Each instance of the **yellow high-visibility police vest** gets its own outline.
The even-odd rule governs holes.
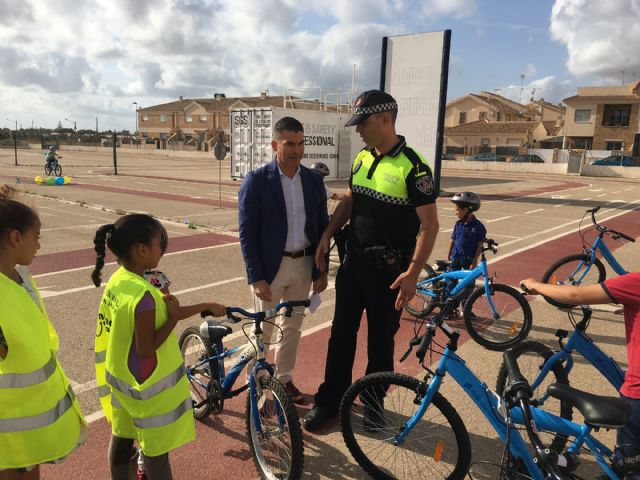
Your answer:
[[[128,368],[129,351],[132,346],[134,330],[135,307],[148,290],[155,301],[155,326],[157,330],[168,321],[168,311],[161,292],[141,277],[121,267],[112,276],[106,286],[101,301],[98,318],[95,344],[96,374],[101,404],[106,417],[111,422],[113,434],[123,438],[132,438],[138,441],[143,452],[149,456],[159,456],[195,439],[195,428],[191,398],[182,357],[179,349],[175,331],[171,333],[156,352],[157,364],[151,376],[140,385]]]
[[[0,303],[2,307],[0,322],[8,347],[6,359],[0,359],[0,469],[11,469],[31,466],[57,460],[70,454],[78,444],[81,430],[86,424],[68,380],[56,357],[59,344],[57,333],[48,318],[43,304],[38,292],[38,305],[22,286],[0,273]],[[32,289],[37,292],[37,287],[29,275]]]

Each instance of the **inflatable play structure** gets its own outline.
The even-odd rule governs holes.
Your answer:
[[[36,176],[34,180],[36,184],[41,185],[66,185],[72,182],[72,178],[67,176],[42,178],[42,176]]]

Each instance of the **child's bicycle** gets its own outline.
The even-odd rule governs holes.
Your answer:
[[[58,157],[51,160],[47,160],[44,168],[44,172],[46,176],[54,175],[58,177],[62,175],[62,168],[57,159],[63,157]]]
[[[439,478],[451,480],[461,480],[467,477],[471,463],[471,448],[469,435],[464,423],[452,405],[439,391],[448,373],[477,406],[494,429],[505,446],[496,479],[577,479],[573,472],[578,464],[577,458],[584,446],[589,449],[602,471],[612,480],[620,480],[629,467],[617,461],[612,451],[592,436],[591,432],[600,428],[621,428],[631,414],[628,403],[618,398],[595,396],[561,384],[554,384],[549,389],[549,395],[567,402],[582,413],[586,423],[578,424],[529,405],[532,390],[518,370],[516,360],[507,360],[507,368],[511,370],[509,383],[502,398],[494,392],[471,371],[457,354],[460,333],[453,330],[444,320],[442,312],[425,320],[426,333],[415,335],[401,361],[407,358],[414,347],[418,346],[416,356],[427,373],[423,380],[394,372],[380,372],[367,375],[351,385],[343,397],[340,407],[340,428],[346,444],[357,463],[374,479],[396,479]],[[537,435],[538,431],[551,431],[573,438],[571,445],[562,455],[542,445]],[[432,369],[423,362],[428,352],[442,355],[436,367]],[[520,433],[523,425],[534,450],[532,454]],[[438,329],[449,339],[446,347],[441,345],[436,334]],[[509,358],[511,352],[505,352],[505,359]]]
[[[423,318],[432,313],[435,308],[446,309],[445,318],[453,318],[460,303],[460,297],[469,287],[474,288],[476,279],[483,277],[484,285],[476,289],[464,302],[463,317],[466,330],[475,341],[486,348],[493,350],[505,350],[521,342],[528,334],[532,324],[532,314],[530,306],[522,294],[516,289],[506,285],[494,283],[493,278],[489,277],[485,252],[489,250],[496,254],[498,244],[489,238],[483,241],[480,264],[472,270],[456,270],[437,273],[429,265],[425,266],[426,276],[417,285],[416,298],[404,307],[408,312],[416,317]],[[437,261],[442,271],[447,268],[448,262]]]
[[[625,372],[619,366],[615,360],[603,352],[586,333],[590,322],[592,311],[588,306],[581,306],[583,319],[576,323],[573,310],[568,311],[569,319],[575,329],[564,344],[563,340],[568,337],[568,331],[561,329],[556,330],[555,335],[558,339],[560,350],[555,352],[541,342],[531,341],[522,342],[511,350],[514,359],[530,384],[533,392],[532,405],[550,410],[568,420],[572,420],[572,408],[570,403],[551,399],[546,391],[549,383],[561,383],[569,386],[568,376],[574,365],[573,352],[575,351],[597,369],[602,375],[618,392],[624,381]],[[508,381],[508,373],[507,366],[503,364],[498,374],[496,385],[496,393],[502,394]],[[567,440],[566,436],[556,435],[550,443],[551,448],[556,451],[561,451]]]
[[[227,349],[223,346],[223,338],[232,332],[230,327],[214,320],[205,321],[199,327],[189,327],[181,335],[179,344],[184,359],[191,391],[195,418],[201,419],[211,413],[217,414],[223,412],[224,400],[234,397],[248,389],[249,393],[246,404],[246,427],[251,451],[257,469],[262,479],[279,479],[296,480],[301,478],[304,460],[303,441],[298,414],[284,387],[274,376],[274,369],[265,359],[262,325],[277,316],[282,308],[285,316],[292,316],[294,307],[309,306],[309,300],[284,302],[269,311],[252,313],[239,308],[227,307],[227,320],[232,323],[243,321],[235,313],[253,321],[243,325],[243,331],[249,340],[246,345]],[[249,376],[248,383],[236,389],[233,385],[248,363],[255,358],[256,362]],[[243,350],[225,375],[224,359],[241,350]],[[246,331],[247,326],[253,326],[252,334]],[[203,312],[202,316],[210,315],[210,312]]]
[[[599,211],[600,207],[596,207],[586,211],[581,220],[578,230],[582,241],[583,253],[569,255],[559,259],[551,265],[543,275],[541,281],[545,283],[569,285],[592,284],[600,283],[606,279],[606,271],[602,262],[597,256],[598,251],[618,275],[628,273],[619,263],[602,238],[607,234],[614,240],[624,239],[635,243],[635,239],[623,233],[598,224],[595,218],[595,213]],[[596,240],[589,246],[581,229],[584,218],[590,212],[594,228],[598,233]],[[570,306],[546,297],[547,302],[559,308],[567,308]]]

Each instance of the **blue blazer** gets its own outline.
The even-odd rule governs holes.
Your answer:
[[[279,269],[285,247],[288,230],[286,207],[278,168],[275,157],[272,162],[248,173],[239,191],[238,198],[240,243],[246,267],[249,285],[264,279],[269,285],[274,279]],[[326,195],[322,178],[319,174],[301,165],[300,170],[306,216],[305,232],[312,248],[316,247],[328,223]],[[319,273],[314,265],[313,278],[315,279]]]

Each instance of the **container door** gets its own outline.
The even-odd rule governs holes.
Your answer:
[[[231,128],[231,175],[234,178],[243,178],[251,169],[251,158],[252,152],[251,145],[252,141],[251,130],[251,112],[247,110],[237,110],[231,112],[230,116]]]

